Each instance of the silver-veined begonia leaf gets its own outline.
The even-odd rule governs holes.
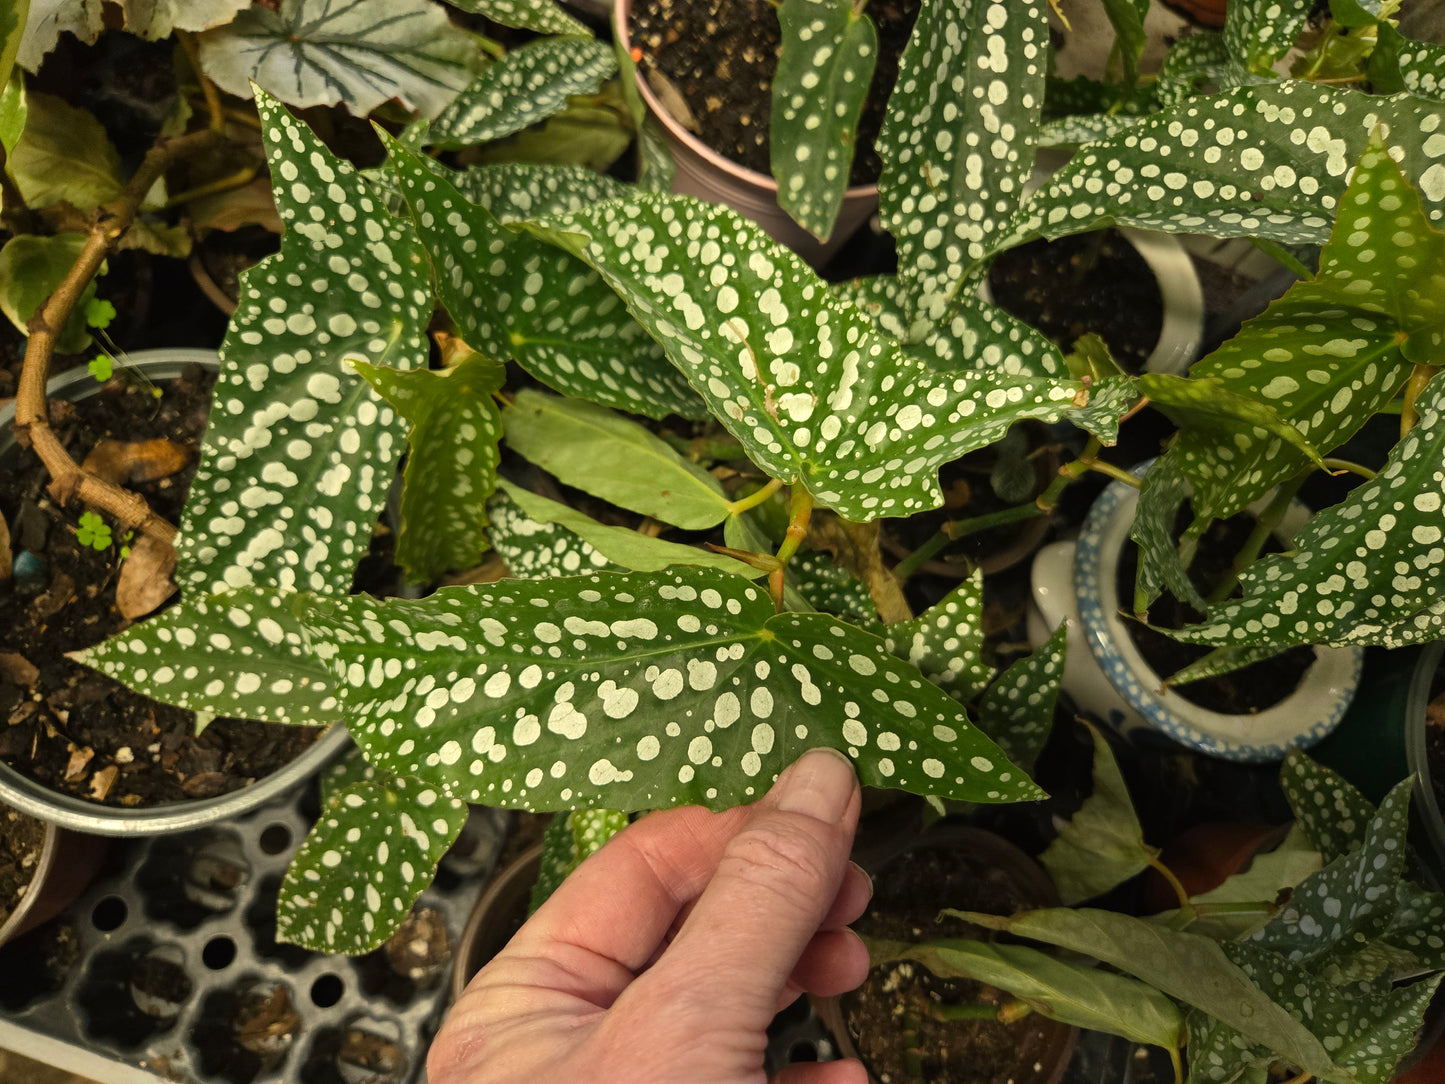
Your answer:
[[[28,70],[37,71],[44,56],[54,48],[61,32],[70,32],[86,44],[94,43],[105,26],[104,0],[30,0],[11,5],[19,15],[25,29],[17,51],[9,54]],[[249,5],[249,0],[108,0],[119,7],[125,30],[153,41],[168,37],[176,30],[201,31],[227,23]]]

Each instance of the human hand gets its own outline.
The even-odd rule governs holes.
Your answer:
[[[664,1084],[762,1084],[766,1026],[800,991],[832,996],[860,985],[868,970],[867,949],[846,924],[861,916],[872,890],[867,875],[847,861],[859,814],[860,790],[850,762],[832,750],[814,750],[785,770],[767,795],[752,805],[714,813],[695,806],[650,814],[623,831],[577,868],[495,958],[477,974],[453,1008],[432,1046],[427,1067],[430,1084]],[[791,1066],[774,1079],[787,1084],[866,1084],[862,1064],[849,1061]]]

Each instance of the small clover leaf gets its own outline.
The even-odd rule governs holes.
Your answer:
[[[99,330],[107,329],[117,314],[116,310],[110,302],[103,299],[92,297],[84,306],[84,315],[87,326]]]
[[[111,545],[112,539],[110,526],[97,513],[87,512],[80,516],[76,537],[80,544],[103,552]]]
[[[109,380],[113,374],[114,360],[107,354],[101,354],[89,362],[88,370],[97,381],[102,383]]]

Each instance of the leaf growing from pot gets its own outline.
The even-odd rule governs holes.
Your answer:
[[[509,27],[531,30],[541,34],[572,35],[591,35],[591,30],[570,16],[552,0],[446,0],[450,5],[464,11],[481,15],[493,22]]]
[[[918,944],[878,941],[868,943],[873,966],[898,960],[915,960],[939,978],[965,978],[997,987],[1044,1016],[1070,1025],[1125,1037],[1133,1042],[1161,1046],[1176,1056],[1182,1041],[1182,1016],[1173,1001],[1145,983],[1093,967],[1086,967],[1056,958],[1025,946],[993,944],[970,940],[949,940]]]
[[[597,404],[549,395],[530,389],[521,389],[501,416],[509,447],[565,483],[609,502],[687,530],[703,530],[723,522],[731,505],[719,482],[703,468],[682,458],[670,445],[638,423]]]
[[[540,870],[530,898],[529,913],[534,912],[544,903],[578,865],[628,825],[628,814],[609,809],[580,809],[554,815],[544,834]]]
[[[1445,45],[1407,39],[1388,21],[1381,21],[1376,26],[1377,43],[1369,58],[1368,71],[1372,86],[1378,91],[1387,93],[1404,91],[1417,96],[1439,100],[1445,93],[1445,81],[1441,74],[1445,69]]]
[[[451,24],[442,8],[423,0],[280,0],[275,7],[253,3],[229,24],[207,32],[198,39],[203,70],[222,90],[243,98],[252,97],[252,82],[295,108],[343,104],[355,115],[363,116],[393,97],[406,108],[434,118],[470,81],[478,50],[469,34]]]
[[[1327,864],[1364,844],[1367,828],[1375,815],[1375,808],[1356,788],[1336,772],[1320,764],[1294,748],[1286,756],[1281,766],[1280,783],[1298,823]]]
[[[358,360],[399,370],[425,368],[429,351],[423,334],[433,308],[425,256],[406,225],[388,214],[353,167],[337,158],[273,99],[259,91],[257,101],[272,170],[278,212],[286,226],[279,253],[243,274],[240,302],[221,347],[222,366],[199,465],[180,524],[178,581],[184,592],[214,593],[251,584],[323,591],[347,591],[384,502],[402,449],[405,428],[395,413],[347,363]]]
[[[1147,43],[1147,36],[1144,24],[1149,8],[1149,0],[1103,0],[1103,7],[1115,34],[1114,50],[1110,60],[1111,66],[1116,55],[1123,70],[1123,90],[1126,94],[1132,91],[1138,79],[1138,64]]]
[[[963,581],[945,598],[914,620],[886,625],[879,629],[890,653],[909,662],[934,683],[960,703],[969,703],[990,681],[994,670],[983,661],[982,600],[982,573],[977,571],[968,579]]]
[[[1065,662],[1067,626],[1062,622],[1049,639],[1031,654],[1013,663],[987,690],[978,702],[977,722],[1015,764],[1030,773],[1051,732]]]
[[[487,67],[431,123],[426,143],[441,149],[456,149],[509,136],[561,110],[572,97],[596,93],[604,81],[616,74],[616,60],[610,47],[589,37],[546,38],[521,45]]]
[[[1168,631],[1176,639],[1205,644],[1376,644],[1393,647],[1437,639],[1445,628],[1445,599],[1435,587],[1442,561],[1441,507],[1445,499],[1445,375],[1436,375],[1419,396],[1420,421],[1391,452],[1385,466],[1374,479],[1359,485],[1343,502],[1315,515],[1296,536],[1292,555],[1273,555],[1255,562],[1240,578],[1242,597],[1212,607],[1204,624]],[[1389,541],[1391,560],[1381,561],[1379,550]]]
[[[1142,482],[1130,537],[1138,545],[1138,560],[1133,609],[1137,617],[1144,618],[1150,606],[1166,588],[1177,598],[1202,612],[1208,607],[1188,574],[1188,563],[1180,549],[1191,553],[1199,535],[1207,524],[1197,519],[1186,531],[1182,540],[1176,540],[1175,529],[1178,513],[1189,498],[1190,488],[1180,456],[1166,454],[1151,463]]]
[[[379,947],[408,915],[415,900],[431,881],[438,862],[460,833],[467,818],[467,806],[421,780],[401,775],[349,785],[331,796],[285,874],[277,898],[277,940],[319,952],[359,955]]]
[[[353,736],[372,762],[387,770],[420,777],[467,801],[540,810],[596,805],[627,811],[688,803],[720,808],[756,797],[804,750],[824,743],[848,752],[865,783],[948,797],[998,802],[1036,799],[1042,792],[971,725],[961,707],[887,652],[880,640],[825,614],[775,613],[768,595],[741,578],[705,569],[678,569],[654,575],[610,574],[445,589],[421,601],[312,597],[306,624],[314,644],[344,682],[344,707]]]
[[[530,561],[524,557],[520,568],[513,567],[514,574],[540,575],[545,568],[548,575],[574,574],[609,565],[640,572],[655,572],[672,566],[685,565],[710,568],[752,580],[764,573],[735,559],[696,547],[665,541],[620,527],[602,524],[565,504],[536,495],[503,479],[498,482],[499,491],[517,506],[522,516],[531,523],[555,526],[571,538],[564,542],[548,534],[550,555],[540,553]],[[494,535],[510,534],[512,542],[493,537],[499,552],[505,556],[508,547],[516,547],[523,536],[531,536],[536,532],[514,516],[494,522]],[[568,554],[577,553],[575,562]]]
[[[353,367],[411,426],[401,500],[400,523],[395,558],[412,583],[433,581],[444,572],[473,566],[487,548],[485,502],[495,488],[502,426],[499,410],[491,395],[504,384],[505,372],[502,365],[473,353],[446,369],[401,371],[353,361]]]
[[[89,212],[118,196],[123,188],[120,157],[101,124],[86,110],[74,107],[57,97],[31,92],[27,97],[25,128],[7,161],[7,167],[27,205],[39,208],[66,201],[82,212]]]
[[[772,88],[770,131],[771,172],[778,185],[778,204],[815,237],[825,241],[831,234],[848,184],[855,148],[856,129],[877,60],[878,46],[877,30],[869,16],[851,0],[783,0],[777,9],[782,41]]]
[[[0,251],[0,308],[19,331],[28,336],[28,323],[69,272],[85,243],[86,234],[64,233],[52,236],[20,235],[11,237]],[[78,304],[72,311],[57,339],[55,349],[65,354],[84,351],[92,342],[84,316],[83,304]],[[92,281],[83,293],[82,302],[94,296],[96,286]]]
[[[1086,724],[1093,739],[1093,791],[1038,859],[1049,873],[1067,906],[1099,896],[1141,872],[1151,864],[1157,851],[1146,844],[1131,799],[1110,746],[1093,726]]]
[[[1068,379],[1015,377],[973,371],[934,372],[879,333],[866,313],[834,298],[806,263],[729,210],[682,197],[636,196],[526,227],[583,258],[606,278],[757,465],[775,479],[804,485],[816,499],[848,519],[861,522],[939,506],[943,502],[936,475],[938,465],[1002,437],[1012,423],[1025,417],[1068,418],[1111,441],[1123,406],[1113,385],[1094,389]]]
[[[639,324],[627,317],[618,299],[597,274],[570,255],[503,227],[490,212],[465,200],[443,176],[395,143],[390,146],[391,163],[436,271],[437,297],[456,321],[470,347],[495,360],[513,359],[535,377],[566,394],[654,417],[675,413],[701,418],[706,409]]]

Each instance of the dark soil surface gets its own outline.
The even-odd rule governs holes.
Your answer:
[[[1214,712],[1237,715],[1254,714],[1281,703],[1297,688],[1315,658],[1315,648],[1299,645],[1274,657],[1230,673],[1172,687],[1182,698]],[[1225,578],[1254,526],[1253,517],[1244,514],[1213,524],[1199,542],[1197,555],[1189,570],[1191,581],[1205,598]],[[1131,638],[1149,667],[1163,679],[1210,653],[1211,648],[1177,641],[1139,622],[1126,622]],[[1149,609],[1148,621],[1157,628],[1180,628],[1203,620],[1204,616],[1166,591]],[[1131,614],[1138,557],[1137,547],[1130,541],[1121,555],[1118,568],[1117,596],[1122,611]],[[1281,547],[1275,541],[1265,546],[1265,552],[1278,552]],[[1181,534],[1188,520],[1182,515],[1177,529]]]
[[[1427,761],[1438,806],[1445,811],[1445,663],[1435,673],[1430,687],[1426,721]]]
[[[43,845],[45,826],[40,820],[0,805],[0,927],[4,924],[23,898],[30,885],[39,863]]]
[[[922,1079],[960,1084],[1035,1084],[1047,1080],[1055,1066],[1037,1060],[1050,1043],[1046,1030],[1061,1026],[1029,1016],[1008,1025],[994,1020],[937,1021],[929,1012],[932,1006],[999,1005],[1008,997],[997,989],[973,981],[937,978],[920,965],[905,962],[876,966],[860,989],[842,997],[844,1017],[862,1059],[881,1084],[904,1084],[914,1078],[905,1070],[903,1034],[912,1025],[917,1027],[917,1051],[923,1066]],[[898,941],[917,941],[950,938],[991,940],[997,935],[956,919],[934,920],[943,907],[1006,915],[1040,905],[1019,888],[1008,871],[979,857],[940,848],[919,849],[907,853],[878,876],[869,910],[853,927],[865,937]]]
[[[315,740],[318,730],[218,718],[197,737],[194,714],[154,702],[65,657],[65,653],[93,645],[129,625],[113,606],[121,538],[102,551],[79,544],[76,533],[79,512],[60,508],[47,496],[45,472],[31,451],[17,449],[6,455],[0,477],[0,513],[10,525],[17,565],[15,578],[0,585],[0,759],[55,790],[111,805],[148,806],[225,794],[283,767]],[[178,515],[194,468],[194,450],[208,415],[210,377],[197,368],[155,400],[150,389],[123,371],[98,394],[80,404],[52,403],[52,424],[78,463],[102,437],[128,442],[162,438],[191,449],[191,465],[181,472],[132,486],[173,523]]]
[[[769,137],[772,86],[781,39],[776,9],[766,0],[638,0],[632,8],[631,40],[644,53],[640,66],[645,78],[659,72],[685,100],[698,125],[698,138],[718,153],[757,172],[771,175]],[[850,182],[854,186],[877,181],[882,167],[874,147],[897,74],[898,64],[919,9],[919,0],[874,0],[866,9],[879,31],[879,58],[860,120]]]
[[[1093,331],[1107,343],[1115,360],[1129,372],[1140,373],[1158,341],[1163,321],[1162,296],[1153,272],[1137,251],[1114,228],[1050,241],[1037,240],[999,254],[991,267],[988,279],[994,302],[1011,314],[1038,329],[1068,353],[1081,336]]]

